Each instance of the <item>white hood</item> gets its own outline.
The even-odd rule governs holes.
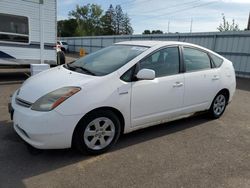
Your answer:
[[[69,86],[82,86],[90,81],[95,79],[97,77],[71,71],[61,66],[60,67],[56,67],[40,73],[31,77],[25,81],[21,87],[19,92],[18,97],[26,101],[33,103],[39,98],[50,92],[51,92],[62,87]]]

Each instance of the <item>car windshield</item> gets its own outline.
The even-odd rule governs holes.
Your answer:
[[[69,45],[65,42],[62,42],[63,45]]]
[[[103,76],[113,72],[121,67],[131,60],[133,59],[143,52],[149,48],[147,47],[138,46],[126,45],[112,45],[114,46],[107,47],[96,52],[88,55],[77,60],[72,63],[68,64],[65,65],[65,67],[74,71],[75,71],[98,76]]]

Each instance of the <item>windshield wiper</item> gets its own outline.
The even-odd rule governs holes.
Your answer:
[[[69,69],[72,69],[72,67],[75,71],[75,69],[79,69],[91,75],[96,76],[96,74],[89,70],[83,67],[79,66],[69,66],[68,64]]]
[[[80,69],[85,72],[86,72],[91,75],[95,76],[96,74],[89,70],[83,67],[79,66],[74,66],[74,68],[76,68]]]
[[[80,69],[84,72],[86,72],[86,73],[91,75],[96,76],[96,74],[89,70],[85,68],[84,67],[71,65],[71,63],[67,63],[69,64],[65,64],[65,67],[69,69],[69,70],[73,70]]]
[[[68,64],[66,64],[62,65],[66,68],[69,68]]]
[[[72,70],[72,65],[71,67],[69,63],[67,64],[65,64],[64,67],[70,70]]]

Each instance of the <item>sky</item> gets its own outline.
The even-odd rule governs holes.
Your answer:
[[[231,23],[234,18],[240,29],[246,29],[250,10],[250,0],[57,0],[57,20],[68,19],[68,12],[75,9],[76,5],[96,4],[100,5],[105,12],[111,3],[114,7],[119,4],[122,8],[124,13],[127,13],[131,19],[131,23],[134,30],[134,34],[141,34],[145,29],[154,30],[161,30],[165,33],[170,32],[174,33],[177,32],[185,33],[190,32],[190,28],[194,32],[206,32],[217,31],[217,28],[222,21],[222,14],[224,14],[227,20]]]

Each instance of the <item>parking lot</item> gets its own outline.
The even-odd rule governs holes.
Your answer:
[[[12,127],[12,122],[7,111],[7,104],[9,99],[9,95],[15,91],[28,76],[22,71],[15,71],[12,73],[0,72],[0,168],[0,188],[11,187],[61,187],[153,187],[250,187],[250,79],[237,79],[237,90],[232,102],[228,107],[224,115],[219,120],[210,120],[205,115],[201,115],[153,127],[138,131],[122,136],[116,145],[112,150],[105,154],[97,156],[83,156],[71,149],[63,150],[48,150],[35,154],[30,152],[25,144],[15,133]]]

